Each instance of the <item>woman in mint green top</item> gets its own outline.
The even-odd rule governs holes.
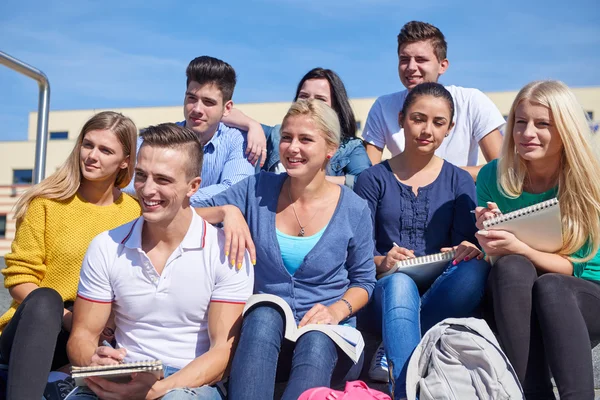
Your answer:
[[[600,164],[590,149],[593,139],[584,112],[567,86],[557,81],[531,82],[519,92],[510,110],[501,157],[482,168],[477,178],[477,196],[479,206],[476,211],[479,242],[487,254],[497,258],[489,276],[488,287],[491,293],[495,321],[502,346],[514,367],[523,386],[527,399],[554,399],[549,371],[555,379],[561,399],[594,399],[594,386],[590,339],[600,339],[600,320],[597,316],[600,304]],[[563,247],[555,253],[546,253],[532,248],[505,230],[483,230],[483,220],[554,198],[559,198],[562,219]]]

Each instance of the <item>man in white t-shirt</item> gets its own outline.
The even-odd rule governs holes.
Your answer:
[[[135,188],[142,210],[142,217],[98,236],[90,244],[82,265],[78,294],[74,309],[73,327],[68,346],[69,358],[74,365],[98,365],[154,359],[162,360],[164,367],[164,379],[157,380],[149,373],[136,374],[127,384],[114,383],[100,378],[87,378],[89,390],[78,393],[73,398],[148,399],[224,399],[222,385],[216,385],[222,378],[232,355],[234,340],[239,332],[242,309],[253,288],[253,273],[247,256],[236,268],[230,265],[224,253],[225,236],[222,231],[205,222],[190,206],[190,198],[200,186],[200,173],[202,162],[202,146],[196,135],[189,129],[172,124],[163,124],[145,129],[135,169]],[[98,345],[99,337],[112,312],[114,316],[116,348]]]
[[[417,85],[424,82],[437,82],[440,76],[447,70],[449,63],[446,57],[447,45],[443,34],[434,26],[424,22],[412,21],[403,26],[398,36],[399,77],[406,90],[382,96],[377,99],[369,112],[363,133],[368,155],[373,164],[380,163],[384,146],[387,146],[393,156],[403,151],[405,139],[398,116],[408,92]],[[502,136],[498,128],[503,125],[505,121],[498,109],[486,95],[476,89],[453,86],[446,86],[455,101],[455,125],[448,136],[437,150],[436,155],[468,171],[475,180],[480,167],[477,163],[479,146],[487,162],[499,156],[502,142]]]

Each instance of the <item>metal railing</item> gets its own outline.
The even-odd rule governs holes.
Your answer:
[[[39,88],[38,111],[37,125],[36,146],[33,181],[37,184],[45,178],[46,156],[48,137],[48,125],[50,93],[50,85],[47,76],[41,71],[1,51],[0,52],[0,63],[11,69],[37,81]]]

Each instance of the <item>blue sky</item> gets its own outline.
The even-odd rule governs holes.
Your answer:
[[[396,36],[403,23],[412,20],[423,20],[438,26],[446,36],[449,46],[450,68],[440,81],[447,84],[475,87],[485,91],[516,90],[531,80],[547,78],[560,79],[572,86],[600,86],[600,6],[597,0],[468,1],[428,0],[276,0],[229,1],[80,0],[3,0],[0,4],[0,50],[42,69],[51,80],[51,110],[180,105],[185,88],[185,66],[196,56],[206,54],[220,58],[232,64],[239,75],[234,102],[291,101],[298,79],[316,65],[333,69],[343,78],[351,97],[373,97],[402,89],[397,74]],[[0,65],[0,140],[22,140],[26,138],[28,112],[37,109],[37,85],[32,81]]]

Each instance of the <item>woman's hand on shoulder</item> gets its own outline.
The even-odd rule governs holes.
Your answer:
[[[530,247],[521,241],[512,233],[504,230],[481,230],[476,233],[476,237],[479,243],[487,255],[492,256],[498,256],[510,254],[515,254],[526,255]]]
[[[253,266],[256,262],[256,250],[246,221],[242,213],[237,207],[230,205],[223,206],[224,213],[223,224],[223,228],[225,235],[225,255],[229,258],[232,265],[236,265],[239,270],[244,259],[245,251],[247,249],[249,253]]]
[[[407,248],[397,246],[393,246],[387,254],[383,259],[379,266],[377,266],[377,272],[382,273],[390,270],[397,262],[411,258],[415,257],[413,250],[405,249]]]
[[[463,261],[468,261],[474,259],[483,259],[483,254],[477,246],[467,241],[462,241],[458,246],[441,248],[441,252],[448,252],[453,250],[456,251],[452,264],[455,265]]]
[[[500,216],[502,214],[496,203],[492,202],[487,202],[487,207],[475,207],[476,224],[477,228],[481,230],[484,229],[483,222],[490,219]]]

